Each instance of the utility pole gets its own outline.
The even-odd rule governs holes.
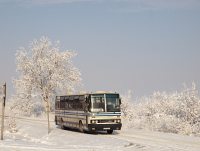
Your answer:
[[[2,115],[1,128],[1,140],[3,140],[4,124],[4,118],[5,108],[6,94],[6,82],[3,86],[3,93],[4,95],[2,103]]]

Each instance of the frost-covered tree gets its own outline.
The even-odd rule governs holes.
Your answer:
[[[191,134],[200,135],[200,97],[197,89],[195,83],[193,83],[191,88],[186,86],[185,85],[184,89],[178,92],[166,93],[168,92],[154,92],[152,96],[144,97],[140,98],[137,103],[133,104],[133,100],[131,101],[129,95],[125,95],[124,105],[122,97],[122,105],[123,119],[125,119],[127,127],[133,127],[165,132],[178,133],[190,135]],[[129,99],[130,101],[125,101]]]
[[[33,102],[34,98],[40,99],[44,104],[47,113],[48,121],[48,127],[50,127],[49,122],[49,113],[51,106],[51,101],[54,97],[56,92],[63,92],[68,93],[73,91],[75,86],[81,81],[80,75],[80,71],[72,64],[72,58],[77,54],[73,51],[62,51],[61,52],[57,42],[54,46],[51,42],[47,37],[43,37],[38,40],[34,40],[30,45],[29,49],[21,48],[17,51],[16,56],[17,72],[19,73],[19,77],[15,80],[14,80],[16,92],[16,97],[18,101],[20,100],[22,103],[18,102],[17,105],[22,105],[28,110],[30,110],[35,102]]]
[[[125,95],[122,95],[122,98],[121,111],[124,117],[129,118],[131,117],[127,117],[131,115],[133,108],[133,102],[130,101],[134,101],[132,99],[132,93],[130,89]]]

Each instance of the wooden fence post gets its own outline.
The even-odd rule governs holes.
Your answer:
[[[2,115],[1,128],[1,140],[3,140],[4,124],[4,118],[5,108],[6,94],[6,82],[3,86],[3,93],[4,95],[2,103]]]

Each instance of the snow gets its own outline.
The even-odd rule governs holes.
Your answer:
[[[80,133],[79,131],[71,129],[63,130],[56,126],[52,120],[51,123],[51,132],[48,136],[47,131],[47,125],[45,119],[27,119],[23,118],[21,119],[17,119],[17,133],[11,133],[6,130],[5,133],[4,140],[0,142],[0,151],[34,151],[38,150],[43,151],[58,151],[71,150],[90,151],[111,150],[118,151],[125,150],[123,151],[146,150],[159,151],[161,150],[166,151],[170,150],[183,151],[198,151],[200,148],[200,138],[198,137],[166,133],[156,132],[134,129],[124,129],[120,131],[116,131],[111,135],[101,132],[93,134],[85,133]]]

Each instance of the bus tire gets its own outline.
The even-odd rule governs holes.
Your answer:
[[[65,129],[64,123],[62,118],[61,117],[60,124],[61,129]]]
[[[112,134],[113,132],[113,130],[107,130],[108,135],[109,134]]]
[[[58,125],[57,118],[57,116],[55,116],[55,124]]]
[[[79,131],[83,133],[84,131],[83,125],[81,120],[80,122],[79,120]]]

